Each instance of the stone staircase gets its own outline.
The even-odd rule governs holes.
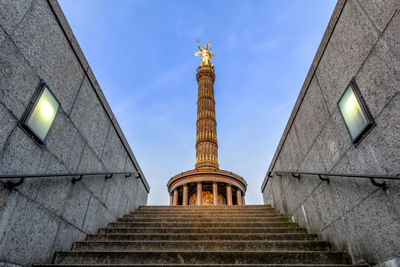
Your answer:
[[[318,241],[316,234],[310,234],[269,206],[262,205],[256,206],[248,205],[246,206],[202,206],[198,207],[168,206],[144,206],[112,223],[106,228],[100,229],[98,234],[88,236],[86,241],[74,243],[71,251],[63,252],[56,252],[53,264],[36,266],[142,266],[351,266],[349,256],[343,252],[336,251],[329,242]]]

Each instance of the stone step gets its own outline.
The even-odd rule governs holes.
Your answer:
[[[54,261],[55,264],[69,264],[73,263],[88,264],[157,264],[278,264],[336,264],[349,264],[349,258],[347,254],[342,252],[336,252],[332,251],[326,252],[319,251],[295,252],[243,252],[239,251],[229,252],[213,251],[215,252],[162,252],[140,251],[129,252],[113,251],[72,251],[68,252],[57,252]]]
[[[184,208],[180,209],[169,209],[161,210],[163,209],[153,210],[138,210],[131,212],[142,213],[148,213],[161,214],[159,213],[165,214],[169,213],[170,214],[191,213],[207,214],[210,213],[227,213],[225,214],[234,213],[277,213],[278,211],[274,209],[261,209],[257,210],[257,209],[248,210],[242,209],[244,210],[236,209],[231,210],[225,209],[197,209],[199,208],[193,209],[187,209]]]
[[[87,240],[90,241],[104,241],[108,240],[113,241],[119,241],[150,240],[189,240],[193,241],[200,240],[317,240],[317,235],[312,234],[298,233],[274,233],[270,234],[258,233],[254,234],[246,233],[214,233],[210,234],[206,233],[200,233],[196,234],[192,233],[169,234],[155,233],[157,234],[148,233],[143,234],[104,234],[88,235]]]
[[[140,211],[136,210],[130,213],[131,214],[139,214],[160,215],[180,215],[180,214],[184,215],[189,214],[189,215],[194,214],[199,214],[203,215],[216,214],[230,215],[237,214],[237,215],[246,214],[260,215],[267,214],[280,214],[278,211],[274,210],[264,210],[258,211],[244,210],[242,211],[238,210],[234,211],[222,210],[189,210],[185,211],[185,210],[163,211],[164,210],[156,211],[148,211],[144,210]]]
[[[72,251],[198,251],[208,251],[211,253],[214,251],[262,251],[268,252],[273,251],[332,251],[332,247],[329,243],[321,241],[231,241],[233,240],[225,241],[159,241],[87,241],[74,243]]]
[[[182,233],[306,233],[306,230],[304,228],[292,227],[275,227],[271,228],[265,227],[213,227],[215,228],[207,227],[185,227],[187,228],[179,227],[165,227],[161,228],[159,227],[155,228],[145,227],[115,227],[111,228],[101,228],[98,233],[173,233],[177,234]]]
[[[246,206],[236,207],[228,207],[224,206],[212,207],[184,206],[175,207],[171,206],[167,206],[169,207],[159,208],[144,208],[136,209],[137,212],[150,212],[148,211],[155,212],[181,212],[183,211],[188,212],[192,212],[196,211],[201,212],[209,212],[213,211],[230,212],[237,212],[241,211],[248,212],[261,212],[265,211],[270,212],[277,211],[276,209],[268,207],[250,208],[244,207]]]
[[[188,209],[192,208],[203,209],[218,209],[216,208],[223,209],[259,209],[268,208],[272,209],[273,208],[269,205],[234,205],[230,206],[222,205],[212,206],[214,205],[204,206],[199,206],[193,205],[187,206],[183,206],[155,205],[150,205],[146,206],[139,206],[138,210],[147,209]]]
[[[281,214],[276,212],[266,213],[257,212],[253,213],[232,213],[214,212],[210,213],[192,212],[169,213],[154,213],[148,212],[150,213],[132,213],[125,216],[128,216],[133,217],[137,216],[150,217],[157,217],[157,218],[161,217],[165,218],[172,217],[265,217],[263,218],[267,217],[284,216]]]
[[[192,213],[171,214],[169,213],[162,214],[148,213],[133,213],[126,215],[123,216],[124,219],[125,217],[132,218],[140,217],[151,218],[190,218],[195,217],[204,218],[208,218],[213,216],[217,216],[219,218],[232,218],[230,217],[239,218],[244,218],[242,217],[249,218],[258,218],[279,217],[277,216],[283,217],[283,215],[279,213],[276,212],[272,213],[211,213],[203,214],[194,212]]]
[[[349,266],[350,260],[346,253],[335,251],[330,243],[317,240],[317,235],[310,234],[269,206],[258,205],[254,206],[191,206],[187,207],[177,206],[145,206],[109,224],[108,228],[99,229],[99,234],[88,236],[86,241],[74,243],[72,251],[66,252],[57,252],[54,258],[54,263],[60,265],[42,265],[46,266],[220,266],[332,266]]]
[[[182,208],[155,209],[137,209],[131,212],[173,212],[171,213],[178,212],[279,212],[275,209],[270,208],[254,209],[246,209],[242,208],[242,209],[238,208],[234,209],[222,208],[214,208],[210,209],[200,208],[186,208]]]
[[[247,204],[243,206],[241,207],[271,207],[271,205],[267,204]],[[177,206],[163,205],[142,205],[140,206],[139,207],[139,208],[150,207],[175,207]],[[210,207],[208,206],[202,206],[205,207]],[[231,205],[230,207],[232,207]]]
[[[222,205],[216,206],[211,206],[213,205],[207,206],[199,206],[192,205],[188,206],[146,206],[140,207],[136,210],[194,210],[192,209],[201,210],[257,210],[274,209],[273,207],[260,205],[258,206],[236,206],[238,205],[226,206]]]
[[[368,265],[360,265],[338,264],[306,264],[308,265],[300,264],[243,264],[114,264],[111,266],[132,267],[149,267],[153,266],[180,267],[193,267],[197,266],[202,267],[368,267]],[[32,265],[37,266],[49,267],[53,266],[66,267],[110,267],[110,264],[42,264],[38,265]]]
[[[156,222],[163,223],[161,222],[176,223],[197,223],[201,222],[203,223],[218,222],[222,223],[233,222],[259,222],[257,223],[266,222],[290,222],[290,219],[281,216],[279,217],[253,218],[248,218],[244,217],[242,218],[234,217],[230,218],[228,217],[220,218],[216,217],[208,218],[195,217],[189,218],[156,218],[134,217],[126,217],[122,219],[117,219],[116,223],[117,222],[137,222],[135,223],[144,222]]]
[[[109,226],[110,228],[115,227],[120,227],[118,228],[127,227],[148,227],[152,228],[159,227],[163,228],[174,227],[183,227],[181,228],[190,227],[194,228],[199,227],[211,228],[222,227],[298,227],[297,223],[287,222],[196,222],[192,223],[180,222],[161,222],[163,223],[155,222],[117,222],[115,223],[110,223]]]

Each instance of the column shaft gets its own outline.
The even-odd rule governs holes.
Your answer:
[[[212,186],[213,192],[213,205],[218,205],[218,185],[215,181]]]
[[[236,192],[236,199],[237,205],[242,205],[242,202],[241,193],[240,189],[237,189]]]
[[[215,73],[211,66],[201,66],[196,73],[196,77],[198,84],[197,118],[196,127],[197,127],[196,136],[196,157],[195,168],[209,167],[218,168],[218,145],[216,128],[215,111],[214,89],[213,87],[215,79]]]
[[[201,206],[202,204],[202,183],[200,182],[198,183],[197,184],[197,206]]]
[[[245,205],[245,195],[243,193],[242,198],[242,205]]]
[[[178,188],[174,189],[173,194],[173,206],[179,205],[178,204],[178,189],[176,189]]]
[[[188,204],[188,186],[186,183],[183,187],[183,201],[182,205],[185,206],[189,205]]]
[[[171,192],[170,197],[170,206],[174,205],[173,204],[173,195]]]
[[[232,205],[232,190],[231,185],[227,184],[229,185],[226,185],[226,190],[227,204],[228,206]]]

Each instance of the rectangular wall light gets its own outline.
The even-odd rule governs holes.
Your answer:
[[[354,79],[353,79],[348,86],[343,94],[339,100],[338,105],[339,109],[349,133],[352,139],[354,145],[357,146],[359,143],[372,128],[375,124],[373,119],[361,94]]]
[[[43,144],[49,130],[54,120],[59,107],[59,103],[55,97],[49,89],[45,83],[41,82],[29,106],[25,112],[21,123],[22,127],[29,133],[41,144]]]

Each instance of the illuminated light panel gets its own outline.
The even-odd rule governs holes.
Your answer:
[[[38,100],[31,114],[27,120],[26,124],[43,142],[53,122],[57,112],[59,104],[47,87],[45,87]]]
[[[372,119],[367,110],[365,110],[361,101],[362,101],[358,96],[353,84],[353,81],[348,87],[338,102],[338,106],[345,123],[352,139],[353,143],[357,143],[362,137],[364,133],[370,129],[373,125]]]

